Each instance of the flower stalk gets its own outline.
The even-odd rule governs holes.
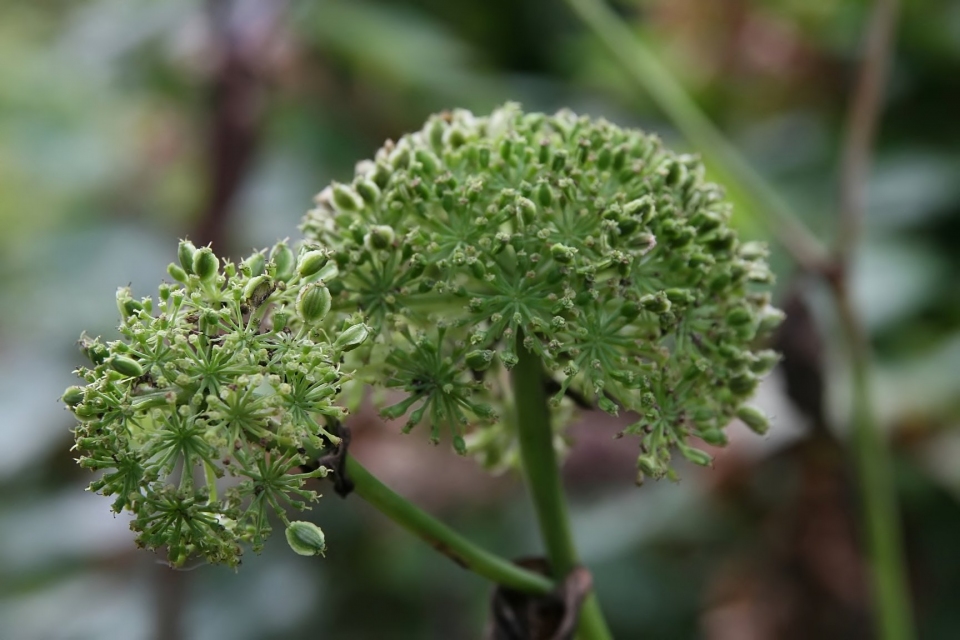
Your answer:
[[[375,477],[352,456],[346,458],[346,473],[354,485],[354,492],[372,506],[402,527],[420,538],[464,568],[495,583],[518,591],[541,595],[551,592],[554,587],[552,581],[545,577],[522,568],[479,547],[397,494]]]
[[[566,502],[563,492],[550,421],[550,414],[543,382],[544,376],[542,363],[536,355],[521,347],[517,351],[518,361],[511,374],[513,388],[517,411],[517,428],[523,471],[534,505],[541,533],[555,579],[563,579],[580,563],[571,530]],[[603,640],[612,638],[595,595],[590,592],[581,608],[578,631],[582,640]],[[522,344],[522,335],[518,338]]]

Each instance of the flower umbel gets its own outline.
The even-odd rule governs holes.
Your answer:
[[[219,260],[208,247],[198,249],[185,240],[168,272],[178,283],[160,285],[157,299],[134,299],[128,287],[117,291],[123,339],[107,343],[83,337],[80,344],[93,366],[77,370],[87,385],[70,387],[62,398],[79,420],[75,433],[80,465],[103,473],[89,489],[114,497],[114,511],[131,510],[139,545],[152,549],[166,547],[169,562],[177,567],[193,556],[231,565],[238,565],[244,542],[259,550],[270,531],[270,512],[287,526],[287,508],[302,510],[319,496],[303,486],[308,479],[326,474],[323,468],[305,474],[298,470],[308,457],[338,439],[325,430],[326,421],[343,418],[345,410],[333,404],[344,376],[340,369],[341,349],[322,326],[330,305],[329,285],[337,277],[337,268],[315,247],[303,247],[298,258],[286,243],[277,244],[268,255],[256,253],[239,265]],[[338,325],[353,334],[365,331],[348,323]]]
[[[723,428],[739,412],[757,426],[763,417],[740,409],[777,356],[751,346],[781,318],[762,288],[772,281],[764,246],[741,242],[729,224],[731,209],[718,186],[705,181],[699,159],[666,151],[656,137],[564,111],[551,116],[523,112],[512,104],[482,118],[461,110],[432,117],[421,131],[386,143],[373,160],[359,163],[352,184],[335,184],[320,193],[302,225],[306,236],[328,248],[342,276],[330,289],[335,312],[365,312],[377,341],[368,345],[360,374],[370,382],[403,389],[409,398],[383,411],[391,418],[412,410],[407,428],[426,418],[434,440],[442,426],[452,429],[456,448],[462,450],[467,426],[489,423],[495,408],[511,402],[504,374],[516,364],[519,348],[536,353],[556,385],[555,405],[571,392],[613,414],[624,408],[639,417],[625,432],[640,436],[639,477],[670,475],[671,449],[697,464],[710,464],[709,456],[688,443],[693,436],[712,444],[724,444]],[[473,438],[490,444],[507,438]]]

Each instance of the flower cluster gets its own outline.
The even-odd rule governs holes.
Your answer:
[[[654,136],[562,111],[552,116],[524,113],[510,104],[484,118],[460,110],[431,117],[421,131],[385,144],[371,161],[360,162],[351,184],[333,184],[318,195],[302,226],[307,237],[327,248],[342,275],[330,288],[334,310],[363,312],[377,337],[367,348],[364,371],[369,381],[404,390],[408,398],[383,412],[393,418],[409,412],[408,428],[428,418],[435,440],[442,425],[452,429],[455,448],[464,450],[469,425],[494,423],[498,407],[511,404],[506,374],[518,360],[518,349],[529,349],[542,360],[557,405],[566,394],[575,394],[609,412],[631,411],[638,419],[624,431],[640,437],[639,478],[669,476],[672,449],[695,463],[709,464],[710,457],[689,443],[692,436],[714,445],[726,442],[722,429],[737,414],[759,432],[766,428],[765,416],[743,404],[778,357],[773,352],[753,349],[756,339],[782,319],[762,288],[772,281],[763,245],[741,242],[729,224],[731,210],[719,187],[706,181],[698,158],[670,153]],[[510,439],[498,436],[478,440],[502,443]]]
[[[286,508],[303,509],[318,496],[303,484],[326,471],[300,472],[301,465],[336,438],[325,429],[328,420],[339,420],[346,412],[333,403],[344,375],[339,366],[343,353],[359,345],[366,337],[368,327],[347,317],[332,325],[327,317],[331,304],[330,284],[336,281],[337,268],[324,251],[304,245],[297,254],[285,243],[278,243],[268,255],[259,251],[240,264],[222,263],[208,247],[198,249],[185,240],[179,246],[179,262],[167,269],[176,283],[160,285],[157,299],[135,299],[126,287],[117,292],[122,340],[107,342],[82,337],[81,346],[93,366],[77,370],[86,385],[69,387],[63,398],[79,421],[74,433],[81,466],[104,472],[89,489],[114,497],[113,510],[131,510],[138,544],[149,549],[167,548],[168,562],[177,567],[194,554],[214,563],[238,564],[244,542],[259,550],[270,531],[270,511],[287,525]]]

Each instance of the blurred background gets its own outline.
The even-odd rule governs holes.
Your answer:
[[[101,639],[480,638],[492,590],[356,500],[327,495],[309,516],[326,530],[330,552],[324,561],[299,558],[276,536],[261,556],[249,555],[239,573],[213,566],[175,573],[135,547],[124,517],[110,515],[108,500],[82,491],[90,479],[71,459],[71,418],[57,400],[82,360],[75,344],[81,330],[116,337],[115,288],[131,283],[136,295],[152,295],[184,235],[235,258],[290,235],[322,186],[351,177],[353,164],[443,108],[466,107],[482,114],[510,99],[543,112],[565,107],[659,133],[674,148],[690,147],[562,2],[543,0],[165,0],[5,0],[0,7],[0,506],[0,637],[4,640]],[[616,638],[874,638],[852,459],[845,447],[850,384],[838,354],[834,314],[821,288],[803,278],[774,244],[778,304],[791,314],[777,340],[787,359],[761,388],[758,403],[776,418],[770,434],[762,439],[737,426],[713,470],[682,469],[682,482],[633,486],[636,441],[614,439],[617,420],[587,413],[572,431],[577,444],[565,470],[576,535]],[[905,2],[868,189],[867,232],[855,256],[854,295],[875,349],[876,410],[893,443],[912,588],[921,638],[960,638],[960,172],[960,3],[948,0]],[[838,158],[869,3],[858,0],[635,0],[615,8],[728,136],[825,239],[835,229]],[[490,477],[445,447],[430,448],[420,432],[406,437],[366,412],[355,420],[357,456],[394,488],[504,556],[524,556],[540,551],[532,512],[516,476]],[[748,211],[737,219],[746,237],[765,239]]]

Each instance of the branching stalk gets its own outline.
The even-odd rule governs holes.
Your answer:
[[[519,360],[512,372],[513,391],[517,409],[519,443],[525,477],[535,508],[541,533],[555,579],[561,580],[579,564],[560,478],[543,379],[542,365],[538,357],[521,346],[517,351]],[[595,595],[591,593],[586,598],[580,612],[578,635],[582,640],[604,640],[612,638]],[[522,345],[522,334],[517,341]]]
[[[515,590],[540,595],[551,592],[555,585],[547,578],[522,568],[477,546],[391,490],[368,471],[353,456],[348,456],[346,462],[347,474],[354,484],[355,493],[396,523],[422,539],[461,566],[496,583]]]

